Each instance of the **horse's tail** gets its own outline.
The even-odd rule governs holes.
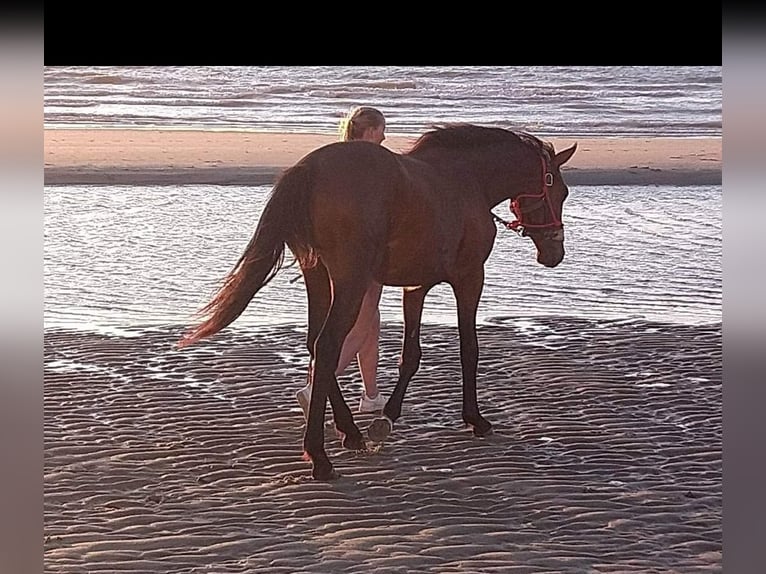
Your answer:
[[[307,166],[299,165],[286,170],[273,189],[249,244],[234,267],[225,277],[222,285],[209,303],[200,310],[198,315],[209,316],[206,320],[186,333],[178,343],[178,348],[187,346],[218,332],[233,322],[245,309],[256,293],[274,278],[284,264],[284,252],[286,242],[303,264],[315,256],[309,240],[311,230],[308,207],[309,175]]]

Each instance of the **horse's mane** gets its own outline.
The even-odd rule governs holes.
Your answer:
[[[433,126],[431,130],[419,137],[407,153],[416,153],[425,149],[438,148],[458,149],[516,141],[534,148],[550,158],[553,154],[553,145],[525,132],[515,132],[507,129],[496,127],[489,127],[462,123],[437,126]]]

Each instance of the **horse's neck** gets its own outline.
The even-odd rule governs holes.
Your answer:
[[[540,176],[535,171],[530,169],[526,162],[501,161],[493,157],[473,157],[457,150],[454,154],[435,153],[412,156],[431,165],[439,172],[458,182],[465,192],[471,191],[484,201],[490,209],[502,202],[524,192],[528,192]]]

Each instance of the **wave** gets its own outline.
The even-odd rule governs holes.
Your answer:
[[[390,133],[419,133],[429,124],[466,121],[481,124],[534,126],[543,136],[655,135],[721,136],[721,67],[672,68],[668,67],[340,67],[132,67],[106,66],[102,67],[44,67],[44,110],[47,125],[91,124],[95,118],[84,108],[80,118],[68,103],[87,101],[110,110],[96,120],[108,125],[159,122],[159,126],[182,126],[192,117],[204,116],[200,127],[247,124],[257,129],[262,126],[280,128],[276,118],[303,118],[306,126],[325,125],[334,130],[335,124],[326,120],[344,114],[351,105],[368,103],[386,111]],[[201,107],[209,108],[209,114],[189,110]]]
[[[111,84],[116,85],[133,83],[133,81],[125,78],[121,76],[94,76],[96,77],[85,78],[80,81],[86,84]]]

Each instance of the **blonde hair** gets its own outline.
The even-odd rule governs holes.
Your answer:
[[[373,107],[365,106],[360,106],[352,108],[341,122],[339,128],[340,136],[343,141],[357,140],[362,138],[367,129],[377,127],[385,124],[385,117],[379,110]]]

